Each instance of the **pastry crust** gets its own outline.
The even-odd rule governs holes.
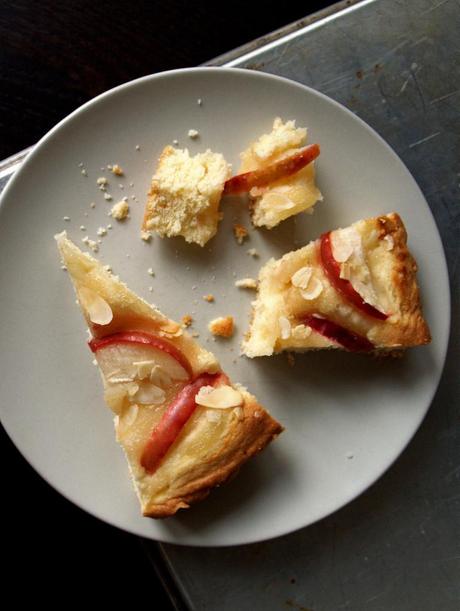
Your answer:
[[[283,430],[280,424],[269,415],[253,396],[242,387],[234,386],[241,393],[242,401],[240,406],[222,409],[211,409],[198,405],[155,472],[149,474],[141,464],[140,458],[151,433],[180,388],[180,384],[166,391],[166,400],[160,405],[136,405],[121,409],[114,418],[117,439],[123,448],[129,465],[133,483],[141,505],[143,515],[158,518],[166,517],[207,496],[213,487],[226,481],[252,456],[260,451]],[[72,280],[84,315],[93,336],[98,339],[123,331],[143,331],[165,338],[186,356],[191,366],[194,378],[204,373],[217,373],[222,371],[214,355],[200,346],[180,325],[164,316],[161,312],[136,295],[92,257],[81,252],[63,233],[56,237],[61,255]],[[114,318],[106,325],[94,325],[84,298],[88,291],[98,295],[111,309]],[[107,382],[101,369],[104,385],[107,389]],[[132,407],[136,412],[132,420]]]
[[[260,271],[258,296],[254,304],[250,327],[243,343],[243,352],[250,357],[269,355],[285,350],[298,351],[323,348],[342,348],[338,344],[301,323],[309,315],[319,315],[369,340],[373,344],[375,353],[399,351],[406,348],[428,343],[431,339],[428,326],[422,315],[419,291],[416,279],[417,264],[407,248],[407,234],[403,223],[398,214],[392,213],[374,218],[359,221],[349,228],[332,232],[341,238],[346,235],[358,236],[362,253],[361,266],[354,270],[357,283],[367,302],[374,300],[381,311],[388,313],[387,320],[378,320],[367,315],[357,308],[331,284],[320,262],[320,242],[317,240],[298,250],[287,254],[279,260],[270,260]],[[306,268],[311,277],[306,291],[294,284],[303,284],[295,274]]]

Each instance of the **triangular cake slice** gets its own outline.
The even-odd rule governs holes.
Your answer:
[[[406,348],[431,342],[430,332],[422,314],[416,275],[417,266],[407,247],[407,234],[402,221],[396,213],[358,221],[349,227],[329,232],[302,248],[287,254],[278,260],[271,259],[260,271],[257,298],[253,305],[252,321],[243,345],[243,352],[249,357],[265,356],[282,351],[300,351],[325,348],[338,348],[360,352],[385,352],[396,353]]]
[[[165,517],[207,496],[211,488],[224,482],[282,431],[281,427],[245,388],[230,382],[212,353],[205,350],[178,324],[136,295],[92,257],[82,252],[62,233],[56,237],[61,256],[71,278],[91,336],[89,345],[98,363],[102,377],[106,403],[114,411],[116,435],[125,452],[143,514],[152,517]]]

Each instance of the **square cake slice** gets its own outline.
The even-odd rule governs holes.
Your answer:
[[[407,247],[407,234],[402,221],[396,213],[358,221],[349,227],[329,232],[302,248],[287,254],[278,260],[271,259],[260,271],[258,294],[253,306],[252,320],[243,344],[243,352],[249,357],[265,356],[284,351],[301,351],[324,348],[339,348],[351,351],[396,353],[406,348],[431,342],[430,331],[423,317],[416,277],[417,265]]]
[[[188,242],[204,246],[216,233],[220,218],[219,205],[225,182],[230,174],[230,167],[220,153],[206,152],[191,156],[188,150],[176,149],[167,145],[160,156],[158,166],[152,180],[145,211],[141,232],[155,232],[162,237],[182,236]]]
[[[313,212],[313,207],[316,202],[322,200],[322,195],[315,183],[315,168],[313,160],[296,172],[280,178],[264,186],[252,188],[249,193],[251,200],[251,211],[252,221],[255,226],[264,226],[270,229],[289,217],[304,211]],[[264,134],[241,153],[241,165],[239,171],[241,173],[263,170],[289,157],[295,157],[305,145],[307,140],[307,128],[296,127],[293,119],[284,123],[279,117],[274,120],[272,131],[268,134]]]
[[[95,357],[101,373],[105,401],[114,414],[116,436],[126,456],[143,515],[157,518],[169,516],[207,496],[212,488],[223,483],[281,432],[282,428],[244,387],[231,383],[213,354],[203,348],[179,325],[135,294],[91,256],[82,252],[62,233],[56,237],[60,254],[72,281],[91,336],[89,346]]]

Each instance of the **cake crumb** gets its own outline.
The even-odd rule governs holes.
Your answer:
[[[234,283],[237,288],[241,288],[248,289],[256,290],[257,288],[257,282],[255,279],[251,278],[247,278],[239,279]]]
[[[215,299],[213,295],[211,294],[207,294],[209,295],[204,295],[203,298],[206,301],[210,303],[215,301]]]
[[[65,265],[61,265],[61,270],[66,271],[67,271],[67,267]]]
[[[103,227],[99,227],[97,231],[97,235],[101,237],[107,235],[107,229]]]
[[[90,206],[93,210],[96,206],[95,202],[91,202],[90,205]]]
[[[65,216],[64,215],[63,220],[67,222],[71,220],[69,216]]]
[[[86,227],[83,225],[81,225],[80,228],[81,231],[86,231]]]
[[[125,173],[119,164],[114,164],[111,170],[114,175],[119,176],[121,176]]]
[[[152,276],[155,276],[155,274],[153,270],[154,269],[150,267],[151,268],[148,268],[147,272],[150,276],[154,277]]]
[[[248,237],[248,231],[243,225],[236,223],[233,226],[233,232],[236,240],[240,245],[243,243],[244,239]]]
[[[139,144],[138,143],[135,147],[136,152],[137,151],[140,151],[141,148]]]
[[[194,129],[189,129],[188,133],[188,137],[192,139],[195,139],[199,137],[199,133],[198,130]]]
[[[184,327],[188,327],[192,325],[193,320],[192,316],[189,314],[184,314],[186,315],[182,316],[182,323]]]
[[[150,292],[153,292],[153,286],[149,286],[148,289]]]
[[[110,193],[105,193],[104,195],[104,199],[108,201],[111,201],[113,199],[112,195],[108,194]]]
[[[116,220],[121,221],[125,220],[127,218],[129,211],[129,205],[125,199],[124,199],[113,205],[110,212],[110,216]]]
[[[197,338],[199,337],[199,333],[197,331],[193,331],[191,334],[193,338]]]
[[[228,338],[232,337],[234,330],[234,320],[232,316],[228,316],[224,317],[219,317],[209,322],[208,327],[209,331],[215,336],[223,337]]]
[[[141,233],[141,239],[146,242],[148,242],[151,240],[152,234],[150,231],[146,231],[142,230]]]
[[[179,144],[179,141],[176,139],[173,140],[173,145],[176,146],[180,145]]]
[[[200,106],[202,106],[202,102],[203,103],[201,98],[198,98],[197,100],[197,104]]]
[[[102,176],[97,178],[96,182],[100,190],[105,191],[107,187],[108,181],[106,177],[105,177]]]
[[[103,266],[103,269],[109,273],[112,273],[112,268],[109,264]]]
[[[247,254],[253,257],[259,257],[259,255],[258,251],[254,248],[251,248],[247,250]]]
[[[293,354],[289,352],[287,353],[286,353],[288,364],[290,367],[294,367],[295,365],[295,358]]]
[[[95,253],[97,253],[99,250],[99,246],[96,241],[92,240],[87,236],[86,235],[83,239],[82,237],[82,242],[87,246]]]
[[[81,171],[81,173],[83,176],[87,176],[88,174],[87,175],[87,171],[84,167]]]

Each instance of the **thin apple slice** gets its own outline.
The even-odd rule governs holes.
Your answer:
[[[197,405],[195,401],[196,396],[202,387],[207,386],[217,386],[228,383],[228,379],[226,375],[221,373],[213,374],[206,373],[201,375],[183,388],[176,396],[153,431],[143,451],[141,458],[141,464],[148,473],[153,474],[170,448],[176,440],[185,425],[195,410]]]
[[[109,335],[99,339],[94,338],[88,342],[90,349],[96,354],[103,349],[112,346],[119,346],[123,344],[142,346],[146,348],[153,349],[161,354],[168,355],[186,372],[188,378],[193,378],[193,373],[192,368],[188,360],[184,354],[169,341],[146,332],[134,331],[127,331]],[[175,371],[174,363],[169,362],[166,368],[168,372]],[[148,360],[139,354],[134,359],[138,361]],[[175,372],[178,380],[184,377]],[[157,360],[165,360],[160,358],[159,359],[157,354]],[[122,353],[117,355],[123,357]],[[155,361],[155,357],[150,357]]]
[[[319,156],[320,152],[320,148],[318,144],[312,144],[291,155],[262,168],[234,176],[225,182],[224,190],[224,194],[233,194],[245,192],[249,192],[253,187],[263,187],[280,179],[296,173]]]
[[[301,317],[300,322],[332,341],[338,344],[349,351],[356,352],[369,352],[374,350],[374,345],[368,339],[353,332],[343,327],[332,321],[313,314]]]
[[[334,257],[332,249],[331,236],[331,232],[327,232],[320,237],[320,254],[322,266],[327,276],[334,288],[338,291],[351,303],[360,310],[369,316],[381,320],[386,320],[389,316],[365,301],[355,289],[349,280],[340,277],[341,271],[341,265]]]

